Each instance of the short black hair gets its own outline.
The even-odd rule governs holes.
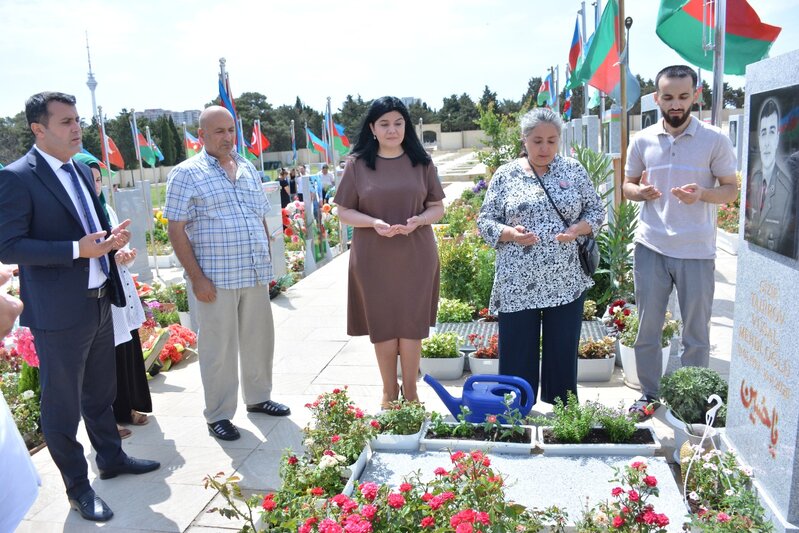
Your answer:
[[[76,98],[71,95],[59,92],[53,92],[47,91],[32,95],[26,102],[25,107],[26,118],[29,126],[34,123],[38,123],[47,126],[49,120],[48,103],[54,101],[74,106],[76,103]]]
[[[684,65],[672,65],[661,70],[657,75],[655,81],[655,85],[656,91],[659,91],[659,81],[662,77],[673,78],[681,78],[690,77],[692,81],[694,90],[696,89],[698,81],[697,73],[690,66]]]
[[[764,103],[761,108],[759,115],[759,121],[761,121],[766,117],[770,116],[773,114],[777,114],[777,121],[779,122],[781,118],[781,115],[776,99],[772,98],[768,98]]]
[[[381,116],[395,110],[401,114],[405,122],[405,128],[402,146],[414,166],[420,163],[427,165],[433,161],[430,156],[425,150],[417,135],[408,110],[404,103],[398,98],[390,96],[385,96],[375,100],[371,105],[364,120],[356,143],[352,151],[353,156],[364,159],[368,167],[374,170],[379,145],[371,130],[370,125],[375,123]]]

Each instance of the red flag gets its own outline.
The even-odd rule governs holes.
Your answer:
[[[106,144],[103,140],[101,131],[101,146],[103,159],[109,161],[109,163],[121,169],[124,169],[125,163],[120,151],[111,137],[107,135],[106,136],[108,147],[108,153],[106,156]]]
[[[257,122],[254,124],[250,142],[251,146],[247,148],[253,155],[258,156],[270,146],[270,142],[266,136],[261,131]]]

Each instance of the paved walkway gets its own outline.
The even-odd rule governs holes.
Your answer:
[[[208,435],[202,412],[204,403],[198,364],[194,358],[151,380],[154,413],[148,426],[132,427],[133,436],[123,441],[124,450],[132,456],[160,460],[161,470],[139,476],[122,476],[109,480],[99,480],[92,453],[89,457],[90,479],[95,490],[114,509],[115,517],[103,526],[83,521],[76,512],[70,511],[61,479],[46,448],[32,457],[42,478],[41,494],[18,531],[40,533],[54,531],[82,532],[100,529],[113,532],[136,531],[204,532],[236,530],[241,526],[207,510],[222,503],[214,491],[203,489],[203,477],[220,472],[238,475],[247,495],[276,489],[281,485],[276,468],[283,449],[301,446],[301,429],[309,419],[303,406],[321,392],[347,384],[354,401],[371,412],[377,411],[381,394],[380,379],[369,338],[351,338],[346,335],[346,295],[348,254],[341,255],[273,301],[276,342],[274,399],[290,405],[293,415],[283,420],[246,413],[242,405],[233,421],[240,428],[242,439],[224,443]],[[720,251],[717,262],[716,293],[711,337],[713,343],[712,366],[727,375],[729,365],[736,269],[736,257]],[[623,385],[620,368],[610,382],[589,387],[579,386],[580,399],[598,399],[608,405],[632,402],[639,393]],[[448,412],[430,387],[420,384],[420,396],[430,410]],[[672,443],[672,432],[659,420],[663,415],[660,409],[654,424],[665,447]],[[445,189],[450,199],[459,196],[466,183],[453,183]],[[79,437],[87,450],[91,449],[83,427]],[[534,411],[544,413],[550,406],[538,404]],[[454,394],[461,395],[455,381],[449,387]]]

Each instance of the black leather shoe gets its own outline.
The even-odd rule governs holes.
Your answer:
[[[143,459],[138,459],[128,456],[121,464],[115,465],[106,469],[100,469],[99,476],[102,480],[113,478],[120,474],[142,474],[153,471],[160,468],[160,462]]]
[[[230,441],[236,440],[240,438],[240,434],[237,428],[228,420],[221,420],[216,422],[207,424],[209,429],[209,434],[221,440]]]
[[[113,516],[113,512],[101,498],[95,494],[94,490],[88,490],[76,499],[69,498],[70,507],[79,512],[82,518],[86,520],[102,522],[110,520]]]
[[[291,414],[290,408],[288,406],[269,400],[261,404],[249,405],[247,407],[247,411],[266,414],[272,416],[287,416]]]

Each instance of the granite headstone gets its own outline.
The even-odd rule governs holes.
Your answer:
[[[726,441],[754,471],[756,487],[777,531],[799,532],[799,449],[796,444],[799,434],[799,343],[794,330],[799,319],[799,267],[796,259],[784,256],[739,239],[733,343],[730,371]],[[776,89],[799,86],[799,50],[749,65],[746,72],[744,129],[750,131],[751,104],[751,96]],[[744,135],[742,169],[748,169],[750,135]],[[740,233],[744,227],[744,213],[742,208],[740,218]],[[747,191],[745,175],[742,191]],[[740,206],[749,204],[744,197]]]
[[[599,141],[600,143],[600,122],[598,117],[593,115],[589,115],[582,117],[583,127],[584,145],[596,152],[599,152],[600,148]]]
[[[737,161],[737,169],[739,172],[742,168],[742,157],[744,130],[744,114],[738,114],[729,116],[728,134],[736,153]]]
[[[153,279],[153,275],[149,265],[148,256],[149,252],[146,239],[146,233],[149,229],[148,218],[152,216],[149,181],[138,182],[138,187],[131,189],[120,189],[114,193],[115,209],[120,221],[130,219],[132,224],[127,228],[131,231],[130,248],[137,248],[137,256],[134,263],[128,268],[132,273],[137,274],[140,281],[149,281]]]

